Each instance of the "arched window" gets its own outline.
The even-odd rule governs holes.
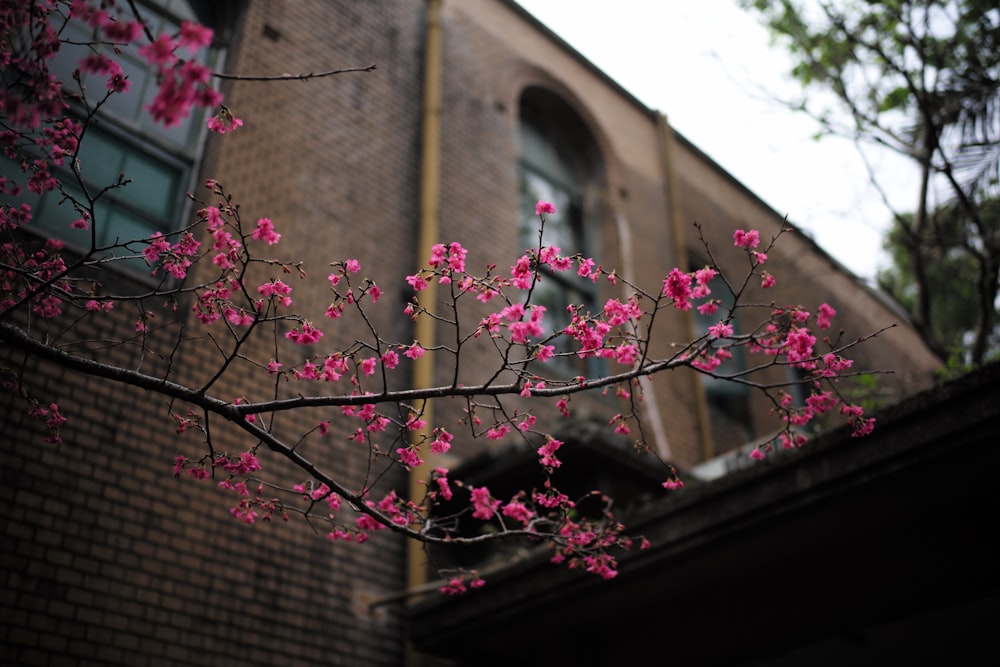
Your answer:
[[[597,193],[604,179],[599,150],[592,134],[578,114],[564,101],[551,91],[532,86],[523,92],[520,103],[520,171],[521,209],[519,233],[522,249],[538,247],[539,241],[539,218],[534,214],[537,200],[551,201],[557,212],[546,217],[542,241],[543,245],[559,247],[565,256],[578,255],[597,258],[600,254],[597,213]],[[597,287],[591,280],[578,277],[574,271],[545,274],[533,293],[533,301],[546,308],[545,326],[549,332],[561,331],[569,322],[566,306],[579,304],[585,310],[595,311],[597,303]],[[576,359],[565,357],[563,367],[575,374],[584,374],[588,369]]]

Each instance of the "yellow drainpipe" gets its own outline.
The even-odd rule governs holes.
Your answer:
[[[685,230],[680,205],[680,190],[677,182],[676,169],[673,158],[674,133],[665,115],[657,114],[661,145],[661,159],[665,176],[665,188],[670,204],[670,214],[674,243],[680,268],[691,268],[682,265],[687,263]],[[699,375],[693,371],[689,373],[691,380],[691,389],[694,394],[699,432],[702,445],[702,456],[705,461],[713,456],[714,449],[706,396]],[[692,312],[686,312],[682,314],[687,340],[693,340],[696,334]]]
[[[439,241],[440,195],[440,129],[442,62],[442,35],[441,18],[442,0],[427,0],[426,17],[421,170],[420,175],[420,211],[416,271],[426,268],[426,261],[431,255],[433,245]],[[423,357],[414,361],[412,379],[414,389],[434,386],[434,353],[430,350],[436,343],[434,314],[437,309],[437,281],[430,281],[429,286],[419,294],[420,304],[429,313],[419,315],[415,328],[415,338],[427,351]],[[410,539],[407,544],[407,590],[418,589],[428,581],[421,543]],[[426,463],[412,471],[409,477],[409,497],[416,500],[423,497],[426,487],[417,481],[429,479],[432,464]],[[426,400],[421,407],[426,426],[422,431],[413,434],[416,441],[428,441],[433,423],[432,403]],[[429,452],[423,451],[424,458],[428,458]]]

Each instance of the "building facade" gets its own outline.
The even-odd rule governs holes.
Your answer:
[[[406,277],[421,265],[422,232],[436,230],[436,240],[462,242],[472,266],[512,262],[535,238],[532,202],[541,198],[557,203],[546,233],[566,251],[589,254],[633,284],[657,294],[670,267],[695,268],[710,262],[694,222],[722,267],[740,267],[731,239],[734,228],[754,228],[770,239],[787,223],[669,125],[663,115],[644,106],[510,0],[373,0],[367,1],[281,0],[205,3],[170,0],[148,10],[164,20],[194,18],[213,24],[218,38],[214,56],[230,74],[270,76],[376,65],[376,69],[305,80],[223,81],[227,106],[246,124],[231,136],[206,138],[192,124],[188,138],[148,136],[125,111],[107,116],[105,154],[117,155],[122,170],[157,164],[159,203],[147,193],[118,203],[124,229],[158,229],[186,211],[185,194],[210,176],[222,183],[248,217],[270,217],[283,234],[282,253],[318,273],[342,259],[356,256],[400,308],[375,312],[372,323],[387,339],[413,340],[413,324],[401,315]],[[223,492],[171,476],[173,457],[190,445],[178,439],[162,400],[4,348],[3,364],[28,368],[37,392],[58,394],[69,421],[60,446],[47,445],[15,397],[3,397],[3,651],[13,664],[337,664],[396,665],[404,659],[407,552],[400,538],[381,532],[364,546],[328,541],[304,524],[246,526],[231,519]],[[768,268],[778,282],[772,292],[749,297],[779,304],[834,305],[844,342],[899,324],[850,352],[858,368],[895,371],[878,379],[876,399],[888,403],[928,387],[939,362],[895,309],[793,228],[770,252]],[[646,388],[646,415],[657,453],[684,471],[767,436],[777,430],[764,398],[683,369],[656,377]],[[556,319],[567,303],[594,303],[628,296],[619,285],[553,278],[538,296]],[[655,354],[700,334],[706,323],[682,313],[657,321]],[[208,343],[186,348],[181,359],[150,358],[147,365],[183,367],[182,378],[194,383],[219,359]],[[367,461],[342,443],[314,454],[326,462],[343,460],[345,477],[365,480]],[[227,396],[266,394],[249,368],[235,373],[218,391]],[[618,409],[600,397],[583,397],[579,413],[603,424]],[[327,292],[297,294],[296,308],[321,313],[330,302]],[[380,483],[405,490],[405,474],[394,468]],[[44,214],[33,231],[42,237],[56,228]],[[270,464],[278,478],[295,479],[277,461]],[[455,370],[441,363],[435,372],[439,383]],[[124,364],[136,363],[131,350],[115,349]],[[126,272],[115,278],[125,288],[138,278]],[[569,364],[567,375],[595,372]],[[474,379],[476,362],[460,369]],[[239,432],[218,436],[238,444]],[[440,420],[456,417],[443,404]],[[183,309],[160,320],[188,317]]]

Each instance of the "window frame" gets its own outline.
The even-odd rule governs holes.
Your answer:
[[[110,105],[103,106],[91,119],[81,142],[81,153],[92,134],[103,134],[115,148],[115,156],[135,155],[176,172],[175,190],[170,197],[169,209],[160,217],[125,197],[117,188],[105,190],[112,183],[103,183],[87,178],[89,172],[84,164],[79,181],[69,165],[52,165],[52,174],[71,191],[79,191],[81,184],[92,193],[102,192],[98,205],[102,203],[131,218],[144,222],[142,235],[128,234],[129,238],[119,238],[111,228],[98,239],[100,249],[119,243],[140,244],[156,232],[170,234],[184,228],[184,222],[192,215],[193,203],[187,195],[196,188],[209,134],[205,121],[210,111],[196,106],[182,123],[187,125],[186,134],[178,141],[169,139],[170,128],[140,120],[149,114],[145,108],[153,94],[146,85],[153,68],[147,65],[142,69],[147,77],[142,90],[132,89],[128,94],[142,97],[135,117],[128,118]],[[62,190],[58,189],[40,195],[24,192],[18,201],[30,203],[35,213],[53,207],[58,211],[51,217],[68,219],[65,232],[55,228],[58,224],[42,225],[33,221],[24,226],[25,231],[39,237],[59,239],[68,251],[83,254],[90,251],[89,235],[69,229],[68,222],[79,217],[71,202],[64,199]],[[177,26],[186,20],[204,21],[205,17],[194,5],[200,0],[138,0],[139,12],[156,13],[156,23]],[[214,41],[198,60],[214,70],[220,69],[227,55],[226,43],[221,36],[231,23],[227,2],[202,1],[213,19]],[[142,259],[108,262],[104,267],[141,283],[160,284],[164,278],[152,278],[148,267]],[[90,114],[83,102],[72,102],[67,114],[79,123]],[[0,155],[0,162],[7,163],[20,179],[25,175],[14,160]],[[170,9],[179,2],[186,4],[186,17]],[[125,57],[134,61],[136,48],[124,52]],[[63,80],[64,88],[72,90],[76,83]],[[139,255],[136,250],[125,253],[129,256]],[[98,83],[99,79],[90,75],[91,83]],[[106,215],[108,226],[113,212]]]

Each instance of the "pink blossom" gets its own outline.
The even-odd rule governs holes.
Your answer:
[[[93,299],[86,301],[85,309],[90,312],[109,312],[113,309],[114,305],[113,301],[102,302]]]
[[[187,458],[183,455],[179,455],[175,457],[175,462],[173,470],[175,477],[179,477],[184,470],[186,465]]]
[[[839,372],[850,369],[853,365],[853,361],[849,359],[838,356],[832,353],[828,353],[823,356],[823,362],[826,367],[823,375],[827,377],[831,377]]]
[[[443,429],[435,429],[434,434],[434,440],[431,442],[430,447],[432,453],[439,454],[447,453],[451,447],[451,442],[454,436],[445,430]]]
[[[499,440],[506,436],[510,432],[511,428],[508,424],[501,424],[487,430],[486,437],[492,440]]]
[[[79,68],[83,72],[106,76],[121,75],[122,71],[121,66],[115,61],[103,54],[97,53],[92,53],[79,61]]]
[[[554,356],[555,348],[553,345],[540,345],[536,348],[535,355],[536,360],[540,362],[545,362],[549,360]]]
[[[793,433],[783,432],[778,436],[778,441],[783,449],[798,449],[805,445],[807,438],[803,435],[799,433]]]
[[[226,308],[224,311],[224,315],[230,323],[236,326],[248,326],[253,323],[254,317],[242,309]]]
[[[776,282],[774,277],[769,273],[765,271],[761,275],[761,287],[764,289],[768,289],[774,286]]]
[[[165,34],[160,34],[155,41],[138,49],[138,53],[152,65],[158,65],[168,67],[174,64],[176,57],[173,51],[178,47],[172,38]]]
[[[355,522],[358,528],[362,530],[372,532],[381,530],[385,528],[385,526],[377,520],[367,514],[363,514],[356,518]]]
[[[523,319],[527,312],[522,303],[515,303],[502,309],[499,314],[500,317],[509,323],[521,321]]]
[[[449,472],[447,468],[437,467],[434,471],[434,478],[435,482],[438,487],[438,491],[445,500],[452,500],[453,494],[447,476]]]
[[[565,271],[569,270],[572,266],[572,258],[560,256],[555,259],[551,264],[552,268],[556,271]]]
[[[416,448],[397,448],[396,452],[403,464],[408,467],[413,468],[419,467],[424,462],[417,453]]]
[[[511,268],[512,285],[519,289],[526,290],[531,288],[534,280],[534,275],[531,269],[531,259],[526,255],[522,255]]]
[[[696,308],[700,313],[707,316],[715,313],[718,309],[718,303],[713,300],[701,304]]]
[[[553,203],[542,200],[539,200],[535,206],[535,215],[550,214],[556,214],[556,209]]]
[[[851,420],[851,425],[855,427],[851,437],[862,437],[869,434],[874,430],[875,418],[859,419]]]
[[[414,360],[418,359],[424,356],[425,350],[417,343],[415,342],[405,349],[404,356]]]
[[[275,296],[280,304],[287,307],[291,305],[292,301],[291,296],[292,288],[280,280],[277,279],[264,283],[258,287],[258,293],[262,296],[268,297]]]
[[[487,487],[475,487],[471,489],[471,500],[474,509],[472,517],[486,521],[492,519],[496,511],[501,506],[501,501],[493,499]]]
[[[819,306],[816,318],[817,326],[821,329],[828,329],[831,325],[831,318],[837,314],[835,309],[825,302]]]
[[[438,589],[443,594],[454,596],[464,594],[467,590],[464,581],[461,577],[454,577]]]
[[[456,272],[465,272],[465,263],[468,251],[459,242],[452,242],[449,246],[449,253],[448,258],[449,268]]]
[[[178,38],[178,44],[182,47],[194,52],[202,48],[206,48],[210,46],[212,41],[213,33],[212,29],[202,25],[187,21],[183,21],[181,26]]]
[[[256,229],[252,233],[252,238],[259,240],[263,240],[269,245],[274,245],[280,241],[281,235],[275,231],[273,223],[269,218],[258,218]]]
[[[432,246],[432,252],[431,257],[428,261],[428,265],[436,269],[442,267],[445,263],[447,250],[444,244],[439,243]]]
[[[502,514],[507,517],[525,524],[530,523],[535,516],[534,512],[521,502],[511,501],[502,508]]]
[[[106,83],[106,89],[116,93],[125,93],[129,91],[130,87],[130,82],[124,74],[120,73],[116,73],[109,77]]]
[[[142,34],[142,25],[136,21],[130,21],[118,20],[116,21],[107,21],[103,26],[105,37],[110,41],[122,44],[130,44],[139,40]]]
[[[389,350],[385,353],[384,353],[380,359],[387,369],[393,369],[397,367],[399,363],[399,357],[397,353],[393,350]]]
[[[787,334],[785,342],[785,352],[788,358],[789,362],[796,363],[802,362],[807,360],[813,356],[813,346],[817,339],[809,333],[808,329],[804,328],[794,328]]]
[[[684,311],[691,309],[690,299],[692,291],[691,289],[692,279],[691,275],[674,268],[663,281],[663,294],[673,299],[675,308]]]
[[[713,338],[724,338],[733,335],[734,331],[732,325],[727,322],[720,322],[709,327],[708,331]]]
[[[418,292],[426,289],[429,285],[426,279],[420,274],[406,276],[406,282],[411,286],[413,290]]]
[[[706,267],[695,271],[695,282],[701,286],[706,286],[719,274],[716,270],[710,267]]]
[[[633,298],[626,303],[622,303],[616,299],[609,299],[604,306],[604,312],[607,322],[612,326],[617,326],[625,323],[631,320],[638,320],[642,315],[642,310],[637,301]]]
[[[224,134],[228,131],[233,131],[243,126],[244,122],[241,118],[236,117],[226,110],[226,111],[210,117],[207,122],[208,129],[219,134]]]
[[[743,247],[751,250],[759,246],[760,240],[759,231],[753,230],[745,231],[741,229],[734,230],[733,238],[735,247]]]
[[[709,373],[714,372],[721,364],[723,360],[718,354],[708,355],[703,352],[703,355],[691,361],[691,365],[696,368]]]
[[[285,338],[300,345],[308,345],[317,342],[323,336],[323,332],[314,327],[307,322],[302,325],[301,332],[298,328],[294,328],[285,334]]]
[[[556,451],[565,443],[552,437],[548,436],[547,442],[538,449],[540,463],[545,467],[550,468],[556,468],[561,466],[561,462],[555,455]]]
[[[586,566],[586,571],[590,573],[596,574],[606,580],[609,580],[617,576],[618,572],[614,569],[617,564],[614,558],[605,552],[598,554],[591,554],[584,557],[584,562]]]
[[[639,354],[639,349],[634,343],[624,343],[608,351],[620,365],[631,366],[637,361]]]

